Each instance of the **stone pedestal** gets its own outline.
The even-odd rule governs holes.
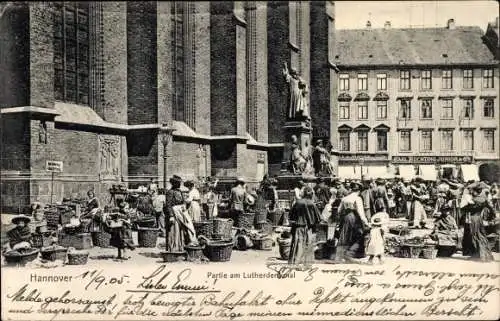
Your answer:
[[[309,122],[303,121],[287,121],[284,126],[285,144],[283,153],[282,168],[282,172],[289,172],[288,168],[289,168],[290,157],[292,149],[292,136],[296,136],[299,147],[305,156],[312,152],[312,146],[311,148],[312,138],[312,128]]]

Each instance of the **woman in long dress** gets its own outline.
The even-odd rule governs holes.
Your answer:
[[[188,192],[188,196],[186,202],[188,205],[188,212],[193,222],[198,222],[202,220],[201,213],[201,208],[200,204],[201,196],[199,191],[195,186],[194,182],[190,181],[187,181],[184,185],[189,190]]]
[[[493,260],[493,256],[489,248],[488,240],[486,235],[485,222],[490,221],[494,212],[490,203],[481,195],[482,189],[480,186],[473,186],[471,193],[473,197],[472,201],[466,206],[464,208],[466,215],[464,227],[464,234],[462,242],[462,251],[464,256],[469,256],[473,259],[488,262]]]
[[[347,196],[343,198],[339,207],[339,224],[336,233],[336,237],[338,240],[336,261],[340,262],[344,260],[350,261],[354,258],[361,258],[365,257],[365,238],[364,240],[365,230],[370,226],[364,213],[364,209],[363,202],[359,194],[361,187],[361,183],[354,182],[350,184],[351,189],[351,193]]]
[[[209,183],[208,186],[208,191],[204,196],[204,210],[207,216],[207,220],[218,216],[218,196],[215,191],[215,185],[217,183]]]
[[[172,187],[166,194],[166,199],[164,211],[166,219],[167,240],[166,245],[167,251],[172,252],[183,252],[185,244],[197,244],[196,235],[192,221],[187,211],[183,194],[181,190],[182,179],[175,174],[170,180]]]
[[[314,254],[315,238],[312,230],[321,222],[321,215],[313,200],[313,191],[311,187],[305,187],[304,189],[303,198],[297,200],[291,209],[289,218],[292,223],[292,227],[291,231],[292,237],[290,252],[290,256],[288,262],[290,264],[303,264],[307,265],[312,263],[314,258]]]
[[[412,194],[411,199],[410,213],[409,222],[409,226],[412,226],[416,228],[420,227],[421,228],[425,228],[426,224],[427,215],[424,208],[422,202],[428,198],[428,196],[422,188],[418,185],[419,181],[417,178],[416,182],[417,184],[411,186],[411,190]]]

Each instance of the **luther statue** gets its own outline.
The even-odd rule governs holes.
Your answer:
[[[298,74],[295,69],[289,70],[286,61],[284,64],[283,73],[285,80],[289,86],[289,94],[288,119],[291,120],[303,120],[301,119],[309,120],[310,118],[309,106],[307,101],[308,87],[306,83]]]

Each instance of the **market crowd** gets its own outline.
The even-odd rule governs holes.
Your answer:
[[[185,246],[199,243],[193,223],[217,217],[223,212],[234,219],[248,211],[284,211],[279,225],[287,227],[291,238],[291,245],[289,263],[309,263],[313,261],[316,244],[315,237],[321,224],[328,224],[333,227],[333,240],[336,251],[335,260],[339,262],[357,262],[366,256],[371,263],[376,257],[381,263],[386,247],[386,240],[389,230],[388,223],[391,218],[403,218],[408,220],[408,227],[416,229],[427,229],[432,227],[431,237],[440,245],[462,247],[462,255],[483,261],[493,260],[487,236],[492,233],[498,233],[499,221],[497,215],[500,209],[498,185],[484,182],[461,182],[451,179],[443,179],[436,181],[425,181],[418,176],[411,180],[404,179],[346,180],[339,178],[318,178],[316,182],[306,182],[299,180],[290,192],[289,206],[283,206],[278,191],[278,181],[276,177],[265,177],[258,187],[249,188],[244,179],[238,179],[234,187],[224,195],[217,191],[217,180],[208,178],[205,182],[185,181],[175,174],[170,180],[170,187],[167,191],[160,189],[153,179],[149,185],[116,200],[116,208],[104,209],[93,191],[89,191],[82,215],[77,220],[75,212],[75,225],[86,224],[91,232],[106,230],[112,234],[111,245],[118,248],[118,258],[126,259],[125,250],[134,250],[130,227],[135,218],[150,218],[166,239],[166,250],[172,252],[182,252]],[[9,241],[5,247],[11,250],[29,247],[30,230],[27,226],[31,220],[30,216],[20,215],[12,220],[16,227],[8,232]],[[34,205],[32,218],[36,217],[42,209]]]

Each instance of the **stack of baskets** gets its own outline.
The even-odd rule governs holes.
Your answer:
[[[152,248],[156,247],[158,237],[159,233],[159,229],[154,227],[138,227],[138,241],[139,247]]]
[[[239,228],[243,228],[249,230],[253,228],[254,224],[255,216],[255,212],[241,212],[236,218],[235,226]]]
[[[264,210],[260,210],[255,213],[254,225],[256,226],[261,223],[267,221],[267,211],[265,208]]]
[[[278,238],[279,252],[282,260],[288,260],[290,255],[291,243],[291,237],[287,238]]]
[[[213,219],[213,226],[212,239],[217,240],[228,240],[232,239],[232,231],[233,223],[234,223],[232,219],[228,219],[217,218]]]
[[[60,217],[57,208],[50,208],[44,211],[44,219],[46,220],[48,228],[57,228],[60,222]]]

